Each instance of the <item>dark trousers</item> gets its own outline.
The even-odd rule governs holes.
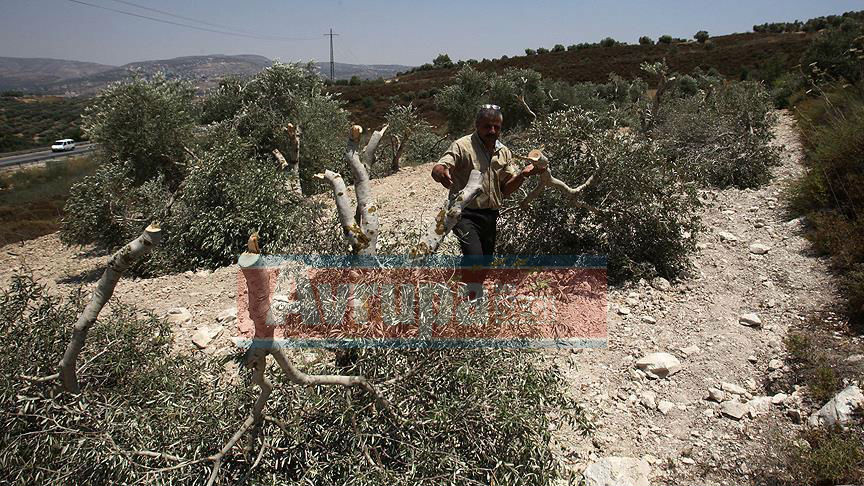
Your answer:
[[[497,225],[497,218],[499,213],[498,209],[477,209],[465,208],[462,212],[462,217],[453,230],[454,234],[458,239],[463,256],[462,263],[462,281],[468,284],[482,284],[487,272],[480,268],[470,269],[475,266],[489,266],[495,248]]]

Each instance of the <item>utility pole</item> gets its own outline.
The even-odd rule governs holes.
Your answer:
[[[330,37],[330,80],[333,81],[335,77],[335,67],[334,58],[333,41],[333,37],[340,34],[333,34],[331,27],[329,34],[322,34]]]

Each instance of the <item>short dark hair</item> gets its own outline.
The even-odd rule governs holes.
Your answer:
[[[475,123],[476,123],[485,118],[500,117],[503,119],[503,116],[500,108],[496,105],[482,105],[478,111],[475,119]]]

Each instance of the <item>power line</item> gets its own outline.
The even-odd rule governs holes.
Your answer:
[[[212,23],[185,16],[154,8],[123,0],[110,0],[112,1],[145,10],[161,14],[167,16],[189,21],[208,26],[223,29],[227,29],[231,31],[253,35],[257,35],[241,30],[243,29],[237,29],[230,26]]]
[[[126,15],[172,25],[189,28],[197,30],[226,35],[264,40],[283,41],[305,41],[314,40],[318,38],[295,38],[271,36],[265,36],[220,30],[197,26],[153,17],[95,4],[90,3],[79,0],[66,0],[70,2],[110,11]]]

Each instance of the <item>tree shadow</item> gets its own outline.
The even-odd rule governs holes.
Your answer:
[[[74,275],[66,275],[58,279],[57,282],[63,284],[78,284],[91,283],[97,281],[101,276],[105,269],[103,265],[99,267],[95,267],[87,270],[84,270]]]

